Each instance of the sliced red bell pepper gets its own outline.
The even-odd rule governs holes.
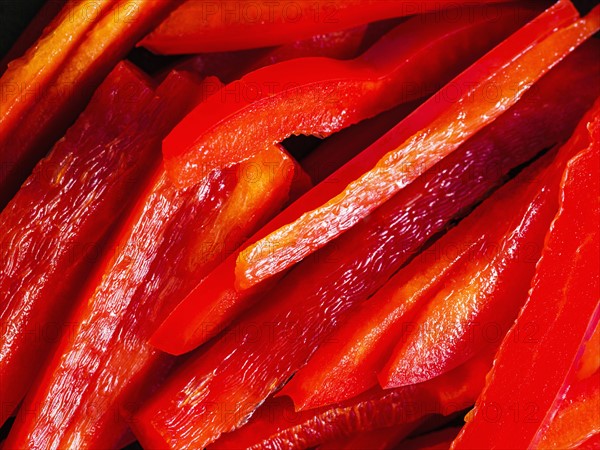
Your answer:
[[[423,418],[438,415],[446,416],[465,408],[473,402],[484,385],[485,376],[491,365],[493,352],[487,351],[460,367],[437,379],[418,385],[404,387],[387,391],[377,388],[351,400],[331,406],[308,411],[294,412],[292,403],[285,397],[276,397],[268,400],[259,408],[246,425],[231,433],[226,434],[208,448],[211,450],[249,448],[309,448],[322,443],[326,443],[361,432],[376,430],[393,426],[413,429],[419,425]],[[147,441],[149,446],[153,444],[160,448],[165,448],[164,442]]]
[[[60,334],[69,328],[68,316],[81,279],[85,278],[98,250],[97,246],[128,207],[148,174],[146,160],[159,157],[161,139],[194,104],[189,93],[183,93],[176,84],[193,85],[192,80],[176,75],[166,83],[173,88],[169,103],[157,97],[147,78],[130,64],[120,63],[96,92],[89,105],[65,136],[40,163],[14,198],[0,215],[3,231],[0,237],[0,289],[2,296],[0,307],[0,319],[3,325],[0,335],[0,396],[2,403],[0,420],[2,424],[20,402],[43,363],[49,350],[58,342]],[[166,116],[156,118],[157,111]],[[132,196],[122,197],[127,190]]]
[[[434,323],[429,323],[432,307],[442,300],[454,305],[462,304],[464,297],[470,298],[472,280],[479,281],[481,271],[489,285],[480,291],[476,309],[468,305],[456,309],[461,312],[467,311],[473,321],[481,320],[481,309],[493,309],[497,333],[506,332],[511,323],[506,324],[505,315],[513,319],[525,300],[546,230],[557,208],[548,189],[538,192],[544,180],[537,179],[545,174],[543,165],[538,163],[495,193],[456,227],[436,242],[397,274],[367,302],[359,306],[342,326],[338,328],[285,387],[282,392],[293,399],[297,409],[309,409],[353,397],[377,384],[377,374],[383,369],[378,378],[384,388],[418,383],[439,375],[469,359],[486,344],[479,339],[474,343],[474,328],[468,323],[457,331],[446,324],[455,313],[451,307],[443,321],[433,313]],[[406,374],[412,382],[397,383],[397,376],[391,382],[387,376],[391,369],[385,365],[398,342],[403,348],[415,335],[419,336],[420,354],[411,354],[413,362]],[[463,344],[449,367],[448,361],[434,352],[438,351],[452,355],[454,339]],[[522,261],[523,247],[532,248],[533,258]],[[496,276],[490,279],[488,269],[496,270]],[[428,370],[425,375],[419,371],[424,365]],[[536,183],[531,185],[531,176],[536,177]],[[503,308],[515,313],[508,315]]]
[[[599,235],[600,207],[598,200],[600,189],[600,100],[591,111],[585,126],[576,135],[572,144],[585,149],[569,162],[562,181],[560,197],[560,209],[550,229],[531,289],[530,295],[515,324],[502,343],[486,387],[476,404],[469,421],[455,442],[452,448],[536,448],[559,407],[570,383],[574,378],[586,343],[597,325],[600,314],[598,294],[600,287]]]
[[[413,184],[409,190],[381,209],[389,212],[377,214],[359,230],[350,232],[354,239],[338,246],[339,252],[330,251],[334,261],[356,268],[357,273],[349,272],[349,292],[365,289],[370,293],[377,289],[402,263],[411,252],[417,250],[430,236],[443,229],[447,221],[477,200],[500,180],[512,167],[524,163],[540,151],[568,139],[578,120],[600,93],[596,81],[600,73],[596,46],[591,42],[586,44],[540,80],[535,89],[528,92],[518,104],[464,145],[462,149],[447,158]],[[222,329],[259,297],[250,291],[240,291],[235,288],[234,270],[238,253],[234,253],[202,281],[173,311],[152,338],[152,344],[170,353],[179,354],[192,350]],[[379,277],[371,277],[374,284],[363,285],[361,280],[370,278],[369,272],[360,266],[370,267],[370,253],[399,260],[392,271]],[[346,271],[324,265],[316,273],[314,290],[319,287],[323,273],[333,271],[332,282]],[[278,227],[287,217],[284,212],[249,240],[252,242]],[[367,243],[363,252],[357,249],[356,242],[368,241],[360,234],[373,235],[372,248]],[[376,242],[394,242],[395,238],[406,245],[380,247]],[[415,222],[414,227],[401,226],[407,221]],[[257,295],[268,291],[262,285]],[[395,230],[386,238],[387,228]],[[351,262],[353,258],[358,258],[355,266]]]
[[[288,268],[353,226],[432,166],[451,153],[467,139],[508,109],[544,74],[579,45],[600,29],[600,7],[595,8],[586,18],[574,21],[556,31],[549,24],[557,21],[562,24],[562,8],[569,9],[567,3],[562,1],[506,40],[442,90],[442,100],[436,95],[362,154],[360,176],[332,197],[321,197],[319,206],[303,214],[298,218],[245,249],[240,255],[236,269],[236,279],[240,288],[248,288]],[[172,170],[183,179],[198,160],[191,159],[187,168]],[[457,86],[466,86],[465,91],[448,99],[452,92],[456,95]],[[495,93],[490,102],[490,85]],[[373,158],[384,151],[379,160]],[[314,194],[310,200],[317,202]],[[202,155],[202,148],[195,154]]]
[[[236,50],[277,45],[300,39],[305,39],[315,34],[335,31],[383,19],[417,14],[460,6],[461,4],[472,5],[500,2],[504,0],[496,0],[461,2],[446,0],[436,1],[406,2],[394,0],[353,0],[341,2],[315,2],[311,0],[302,0],[291,3],[266,1],[257,1],[249,3],[232,1],[209,3],[188,0],[178,8],[156,29],[145,38],[140,44],[152,51],[161,54],[178,54]]]
[[[266,67],[251,73],[223,88],[221,92],[197,108],[182,121],[164,141],[163,148],[166,169],[174,182],[181,186],[189,186],[208,171],[235,164],[294,134],[309,134],[325,136],[400,104],[423,96],[428,92],[433,92],[532,16],[532,11],[521,9],[522,21],[515,20],[514,8],[502,7],[496,17],[490,17],[490,9],[478,9],[468,14],[461,14],[458,20],[440,22],[435,15],[421,16],[405,21],[385,36],[360,57],[350,61],[341,61],[322,58],[300,58]],[[240,129],[247,130],[242,135]]]
[[[318,446],[318,450],[386,450],[392,448],[414,431],[420,422],[403,424],[392,427],[378,429],[356,433],[344,438],[328,442]]]
[[[241,318],[205,352],[193,356],[144,407],[138,432],[165,446],[165,439],[176,445],[192,441],[198,446],[203,439],[211,439],[240,425],[253,410],[305,363],[308,358],[344,318],[349,309],[375,293],[400,266],[432,236],[441,230],[455,216],[478,200],[501,180],[512,167],[528,160],[542,149],[569,135],[578,117],[590,106],[596,95],[583,80],[593,80],[598,74],[582,76],[582,61],[594,61],[596,48],[587,46],[576,53],[545,77],[544,89],[534,89],[522,99],[521,107],[513,108],[422,177],[376,211],[365,221],[301,264],[283,278],[261,303]],[[179,320],[170,322],[172,332],[183,330],[183,348],[206,338],[216,332],[214,318],[238,312],[240,298],[249,303],[251,299],[238,296],[233,286],[232,266],[227,261],[206,278],[194,294],[199,301],[189,302],[177,310]],[[214,413],[213,405],[219,405],[227,414]],[[206,298],[219,299],[208,306],[201,304]],[[565,83],[565,77],[570,72],[574,83]],[[172,341],[167,334],[162,334],[168,346]]]
[[[570,386],[562,403],[556,414],[550,423],[548,429],[544,431],[538,446],[541,449],[569,449],[574,448],[596,435],[600,435],[600,371],[584,379],[577,381]]]
[[[28,49],[39,39],[45,29],[54,19],[63,8],[67,0],[47,0],[41,7],[38,12],[25,29],[19,36],[17,40],[12,46],[8,52],[4,55],[0,61],[0,76],[4,73],[9,63],[14,60],[23,56]]]
[[[586,344],[581,360],[581,364],[577,372],[577,379],[581,380],[600,370],[600,323],[596,328],[591,338]]]
[[[156,169],[152,180],[114,242],[109,247],[94,277],[90,279],[73,320],[74,332],[64,336],[56,354],[26,400],[8,439],[9,448],[45,448],[55,445],[68,448],[112,448],[127,428],[127,421],[119,416],[119,412],[133,409],[154,387],[174,360],[148,346],[148,338],[173,301],[183,295],[207,273],[213,265],[234,249],[258,225],[265,221],[281,207],[287,198],[295,166],[291,158],[275,146],[233,171],[213,174],[191,189],[179,190],[170,183],[161,165]],[[54,414],[57,400],[61,406],[60,415]]]
[[[99,0],[91,3],[83,0],[68,3],[38,41],[23,57],[13,62],[0,80],[0,210],[4,207],[37,162],[63,134],[84,108],[96,88],[111,70],[127,53],[144,33],[176,6],[173,2],[149,0]]]
[[[474,264],[470,270],[461,274],[466,286],[457,296],[455,286],[447,286],[430,301],[414,322],[414,326],[403,341],[396,346],[387,364],[378,377],[384,387],[393,387],[420,382],[436,376],[457,365],[473,354],[490,339],[500,340],[514,321],[525,300],[542,248],[545,234],[558,208],[558,194],[560,179],[568,161],[580,151],[578,134],[585,133],[589,119],[584,118],[575,134],[574,138],[561,149],[550,168],[532,181],[528,172],[522,175],[530,186],[521,186],[525,196],[531,199],[524,204],[513,201],[501,208],[503,214],[512,209],[519,216],[504,236],[491,244],[491,251],[483,254],[483,264]],[[494,256],[494,247],[498,252]]]

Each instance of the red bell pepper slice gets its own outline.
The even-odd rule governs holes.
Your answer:
[[[527,93],[521,101],[465,145],[463,149],[452,155],[414,183],[412,188],[400,195],[388,206],[382,206],[382,210],[390,211],[390,216],[381,215],[381,233],[381,237],[373,240],[374,247],[365,248],[364,252],[357,252],[356,243],[365,240],[361,233],[372,234],[377,220],[370,221],[372,228],[366,225],[351,234],[356,241],[348,240],[347,249],[340,245],[338,253],[332,251],[333,259],[342,265],[356,257],[363,261],[360,265],[369,266],[370,253],[398,259],[398,267],[407,255],[419,248],[426,239],[443,228],[446,222],[478,199],[501,179],[512,167],[524,163],[540,151],[568,139],[578,120],[599,94],[596,80],[600,71],[596,46],[591,42],[586,44],[540,80],[535,89]],[[238,253],[234,253],[202,281],[173,311],[153,336],[152,344],[169,353],[179,354],[192,350],[222,329],[268,289],[263,286],[255,296],[249,291],[236,290],[234,270]],[[383,243],[385,231],[390,224],[398,224],[389,240],[397,239],[406,242],[406,246],[379,248],[375,243],[380,238]],[[357,284],[348,282],[349,289],[356,291],[366,287],[359,281],[370,276],[364,269],[349,277]],[[251,243],[281,225],[281,214],[250,240]],[[324,266],[320,273],[334,270],[338,277],[343,275],[343,270],[337,271],[337,267]],[[420,223],[412,227],[399,226],[405,219]],[[413,205],[412,211],[419,211],[415,214],[405,205]],[[394,208],[404,208],[394,213]]]
[[[402,442],[402,450],[446,450],[450,449],[451,444],[459,432],[461,428],[449,427],[441,430],[430,433],[414,438]]]
[[[85,448],[113,447],[127,428],[127,421],[119,417],[119,410],[136,409],[139,401],[153,388],[173,362],[171,358],[153,349],[146,341],[173,301],[190,289],[221,259],[231,251],[258,225],[265,221],[281,207],[287,198],[296,164],[276,146],[232,171],[212,174],[192,189],[178,190],[168,179],[161,164],[155,171],[153,178],[115,240],[109,247],[94,277],[90,279],[73,320],[74,332],[63,337],[59,349],[26,400],[8,439],[9,448],[43,448],[51,446]],[[55,403],[60,401],[61,409],[59,416],[55,412]]]
[[[435,15],[414,18],[402,23],[357,59],[349,61],[340,61],[323,58],[301,58],[266,67],[251,73],[223,88],[220,93],[199,106],[182,121],[164,141],[163,148],[166,169],[174,182],[183,187],[191,185],[208,171],[236,164],[263,150],[268,145],[279,142],[294,134],[310,134],[325,136],[405,102],[421,97],[428,92],[433,92],[525,21],[534,12],[521,9],[522,21],[516,20],[513,8],[504,7],[497,17],[490,17],[489,9],[478,9],[469,14],[464,14],[456,21],[439,22]],[[239,129],[245,129],[246,133],[240,134]]]
[[[538,449],[560,449],[575,448],[588,440],[593,436],[600,435],[600,371],[584,379],[577,381],[570,386],[560,407],[540,441]]]
[[[491,245],[500,247],[496,255],[483,254],[483,262],[462,275],[466,287],[457,295],[451,286],[446,287],[430,301],[414,322],[414,328],[394,350],[386,366],[378,376],[383,387],[392,387],[420,382],[436,376],[457,365],[473,354],[490,339],[485,330],[492,330],[492,338],[501,339],[514,321],[526,298],[537,260],[541,254],[545,234],[558,208],[558,191],[561,177],[567,163],[579,151],[577,144],[569,143],[563,147],[547,172],[537,176],[530,187],[522,186],[525,197],[534,198],[525,204],[513,201],[502,208],[502,214],[509,210],[522,210],[518,214],[523,217],[500,239]],[[523,173],[527,183],[531,183],[530,174]],[[588,119],[584,119],[580,126],[586,127]]]
[[[545,168],[538,163],[495,193],[457,226],[404,268],[368,301],[360,306],[344,324],[335,331],[325,344],[318,348],[309,361],[282,390],[293,399],[297,409],[309,409],[353,397],[377,384],[377,374],[383,369],[379,379],[384,388],[418,383],[439,375],[469,359],[486,344],[480,340],[474,342],[473,326],[468,323],[454,333],[453,309],[444,310],[443,320],[430,312],[440,299],[454,306],[463,303],[463,297],[470,298],[473,280],[479,283],[482,272],[488,282],[486,289],[476,291],[477,309],[466,303],[458,311],[467,311],[469,319],[481,321],[482,311],[493,309],[495,323],[503,323],[499,333],[506,332],[517,311],[525,300],[546,230],[556,210],[551,191],[543,188],[538,196],[543,180],[537,181]],[[403,349],[416,334],[422,355],[411,354],[410,382],[398,383],[395,377],[391,383],[387,374],[392,370],[385,364],[398,341]],[[522,263],[523,248],[533,248],[533,258]],[[460,351],[452,352],[456,340],[461,343]],[[497,271],[495,277],[489,278],[489,269]],[[499,242],[501,247],[498,255],[493,255]],[[453,355],[454,359],[449,364],[446,354]],[[429,370],[425,373],[418,371],[423,365]],[[536,177],[536,184],[530,185],[532,176]],[[445,357],[434,354],[439,349]],[[424,338],[420,334],[421,330],[428,333]],[[429,321],[432,317],[436,319],[432,325]],[[500,313],[506,308],[510,313]],[[397,362],[393,355],[390,361]]]
[[[374,389],[348,401],[324,408],[306,411],[295,412],[292,403],[285,397],[276,397],[268,400],[259,408],[246,425],[231,433],[226,434],[208,448],[212,450],[242,448],[309,448],[319,444],[329,442],[361,432],[397,426],[413,429],[419,425],[423,418],[438,415],[448,416],[464,408],[473,402],[483,387],[486,374],[490,368],[493,352],[487,351],[462,366],[437,379],[417,385],[390,390]],[[151,447],[153,443],[162,449],[166,446],[162,443],[147,441]]]
[[[560,209],[550,229],[529,297],[516,322],[502,343],[486,387],[476,404],[470,420],[454,443],[452,448],[529,448],[537,446],[556,411],[575,372],[583,352],[583,347],[597,325],[600,314],[598,294],[600,288],[599,235],[600,208],[598,200],[600,189],[600,102],[597,102],[580,131],[575,136],[571,144],[585,149],[569,162],[561,184]]]
[[[318,446],[318,450],[386,450],[392,448],[415,430],[419,423],[414,423],[402,424],[397,426],[356,433],[344,438],[322,444]]]
[[[462,4],[471,5],[501,2],[507,0],[496,0],[461,2],[447,0],[414,2],[400,2],[396,0],[355,0],[340,2],[321,3],[310,0],[303,0],[292,3],[259,1],[249,3],[232,1],[209,3],[187,0],[139,44],[158,54],[179,54],[237,50],[270,46],[282,44],[295,40],[305,39],[318,33],[326,33],[388,18],[406,16],[460,6]]]
[[[555,31],[547,25],[558,20],[556,11],[567,7],[562,1],[505,41],[453,81],[442,91],[447,96],[459,86],[468,86],[457,98],[440,102],[439,96],[426,103],[364,153],[363,163],[361,175],[332,198],[321,198],[320,205],[250,246],[241,253],[236,268],[236,279],[240,288],[248,288],[288,268],[353,226],[432,166],[451,153],[467,139],[508,109],[543,75],[575,48],[600,29],[600,7],[595,8],[588,16]],[[490,85],[496,93],[493,102],[489,100]],[[378,160],[371,159],[383,149],[385,154]],[[185,178],[185,169],[174,173]]]
[[[0,335],[0,396],[2,403],[0,422],[3,423],[20,402],[59,336],[69,325],[67,317],[80,280],[86,277],[100,243],[132,201],[122,195],[125,190],[132,191],[133,197],[148,174],[145,160],[158,157],[160,141],[170,129],[192,106],[188,96],[174,94],[169,106],[159,99],[145,77],[129,63],[119,64],[96,92],[89,105],[62,140],[58,142],[46,159],[42,160],[17,194],[0,215],[4,230],[0,238],[0,289],[2,296],[0,319],[3,325]],[[158,110],[169,116],[160,120],[151,116]],[[155,131],[147,133],[145,127],[150,127]],[[102,122],[103,128],[91,126]]]
[[[0,80],[0,210],[5,206],[38,161],[64,133],[84,108],[94,91],[118,62],[123,58],[141,36],[176,5],[172,2],[149,0],[99,0],[92,3],[83,0],[68,3],[38,41],[23,57],[13,62]]]
[[[594,70],[586,75],[579,69],[586,66],[582,61],[594,61],[596,48],[587,46],[567,59],[540,82],[540,88],[531,91],[514,107],[415,183],[374,212],[369,219],[342,236],[335,242],[299,265],[277,284],[262,303],[240,319],[205,352],[193,356],[178,373],[173,375],[143,410],[141,422],[135,425],[147,436],[153,434],[161,445],[167,445],[159,439],[175,439],[181,427],[190,431],[182,433],[181,441],[207,438],[235,428],[271,393],[295,372],[343,319],[349,309],[375,293],[402,264],[430,238],[461,212],[480,199],[503,178],[511,168],[528,160],[542,149],[568,137],[578,118],[592,103],[597,93],[589,91],[590,81],[598,75]],[[188,303],[178,312],[179,320],[171,322],[173,333],[185,328],[183,346],[203,340],[216,331],[212,318],[239,311],[239,297],[233,287],[232,267],[227,261],[206,278],[194,295],[201,300]],[[221,405],[228,414],[212,416],[212,405]],[[219,299],[207,307],[201,302],[214,295]],[[173,413],[178,417],[166,428],[164,423]],[[187,398],[193,390],[195,399]],[[165,333],[167,345],[172,342]]]

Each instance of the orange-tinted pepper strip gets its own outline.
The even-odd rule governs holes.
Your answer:
[[[148,175],[145,160],[160,155],[157,146],[167,131],[154,122],[155,132],[142,137],[138,124],[150,122],[149,111],[155,94],[146,77],[131,65],[122,62],[109,76],[97,91],[89,105],[66,135],[40,163],[18,193],[0,215],[4,230],[0,236],[0,320],[3,325],[0,335],[0,397],[2,401],[0,424],[4,422],[22,399],[53,346],[58,342],[61,332],[68,331],[68,315],[82,278],[86,276],[97,251],[96,247],[132,201],[139,186]],[[178,107],[181,115],[189,109],[175,99],[169,113],[176,117]],[[131,199],[122,195],[126,190],[132,193]]]
[[[501,58],[495,60],[495,64],[483,64],[476,84],[470,88],[456,101],[451,103],[431,122],[422,124],[417,130],[397,147],[388,146],[389,152],[372,167],[351,183],[340,193],[308,212],[241,252],[236,269],[236,278],[241,288],[248,288],[288,268],[353,226],[394,194],[408,185],[422,173],[453,151],[463,142],[508,109],[543,75],[575,48],[600,29],[600,7],[597,7],[585,18],[557,31],[545,30],[531,39],[527,39],[527,44],[523,50],[507,52],[512,54],[510,59]],[[511,45],[522,33],[518,32],[501,45],[502,50],[507,43]],[[491,102],[489,98],[490,85],[498,95]],[[454,88],[464,74],[448,85]],[[393,130],[382,138],[389,142]],[[495,56],[499,48],[485,57]],[[427,109],[429,105],[425,103],[421,108]],[[414,114],[419,115],[418,109]]]
[[[540,442],[578,368],[584,345],[597,325],[600,314],[598,294],[600,287],[599,235],[600,207],[598,200],[600,189],[600,102],[596,102],[584,134],[576,136],[587,148],[570,161],[562,179],[559,211],[550,229],[532,286],[530,295],[515,324],[506,337],[500,349],[486,387],[476,404],[470,420],[454,443],[452,448],[535,448]]]
[[[592,41],[583,45],[552,71],[541,79],[536,89],[530,91],[510,110],[464,145],[462,149],[444,160],[417,181],[381,210],[404,205],[406,211],[396,218],[388,216],[381,223],[393,224],[398,233],[393,236],[406,243],[399,255],[392,245],[382,248],[365,246],[364,266],[368,266],[369,252],[402,260],[406,252],[416,251],[427,237],[422,235],[421,230],[433,233],[440,231],[444,224],[494,186],[509,169],[525,162],[542,150],[567,140],[582,114],[589,109],[600,92],[600,87],[595,82],[600,72],[600,63],[597,57],[597,48]],[[152,344],[173,354],[180,354],[193,349],[221,330],[262,294],[269,291],[266,286],[259,286],[255,293],[235,289],[234,271],[236,252],[205,278],[173,311],[152,338]],[[348,254],[356,248],[355,242],[366,240],[359,230],[352,230],[356,240],[345,250],[340,248],[340,254]],[[277,226],[277,217],[256,236]],[[337,266],[321,268],[321,273],[337,271]],[[351,280],[360,280],[366,273],[362,270]],[[345,259],[334,255],[333,261],[340,261],[340,267]],[[351,289],[356,290],[362,287],[360,283]]]
[[[561,450],[575,448],[592,437],[600,434],[600,371],[584,379],[576,381],[571,385],[560,407],[540,441],[538,448],[543,449],[552,449]]]
[[[316,2],[312,0],[300,0],[292,3],[265,1],[256,1],[251,3],[228,1],[208,3],[194,0],[188,0],[178,8],[155,30],[139,43],[155,53],[166,54],[179,54],[237,50],[277,45],[308,38],[316,34],[335,31],[387,18],[405,16],[459,6],[463,3],[471,5],[501,2],[502,0],[460,2],[448,0],[435,1],[361,0],[353,0],[341,2]]]
[[[151,0],[102,0],[97,2],[79,1],[74,3],[68,2],[47,32],[22,58],[12,63],[0,80],[2,95],[0,99],[0,209],[5,205],[35,164],[63,134],[85,106],[96,88],[111,70],[127,53],[150,27],[177,4],[172,2]]]
[[[425,91],[433,92],[532,16],[534,12],[519,8],[520,16],[512,8],[502,7],[497,16],[490,17],[489,9],[478,9],[461,15],[457,21],[439,22],[435,15],[413,18],[399,25],[358,58],[346,62],[324,58],[299,58],[259,69],[228,85],[186,117],[164,141],[163,148],[166,168],[173,181],[181,186],[189,186],[208,171],[235,164],[294,134],[325,136],[400,104],[423,96]]]
[[[491,365],[492,351],[486,351],[462,366],[434,380],[417,385],[388,390],[375,388],[353,399],[323,408],[305,411],[295,412],[291,403],[286,397],[269,398],[255,413],[246,425],[231,433],[225,435],[210,447],[211,450],[249,448],[255,449],[268,448],[307,448],[362,432],[394,426],[413,428],[418,425],[418,421],[433,414],[437,414],[447,416],[466,407],[474,401],[484,384],[485,376]]]

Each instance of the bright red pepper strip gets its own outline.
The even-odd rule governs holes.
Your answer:
[[[536,89],[529,91],[517,105],[465,144],[463,149],[452,155],[414,183],[413,187],[393,201],[397,206],[389,206],[390,210],[396,207],[406,207],[405,211],[397,216],[405,219],[396,221],[393,215],[382,219],[382,233],[389,224],[397,223],[395,237],[408,243],[402,250],[370,248],[372,254],[384,254],[397,258],[421,247],[415,241],[423,242],[432,234],[441,230],[445,223],[494,186],[509,169],[527,161],[540,151],[568,139],[581,115],[590,108],[600,89],[595,82],[599,71],[596,46],[591,42],[586,44],[540,80]],[[169,353],[180,354],[192,350],[222,329],[258,298],[249,291],[239,291],[235,289],[234,271],[237,254],[236,252],[202,281],[173,311],[152,337],[152,344]],[[280,224],[281,214],[252,238],[250,242],[264,235]],[[357,229],[353,234],[358,240],[348,244],[352,255],[356,247],[355,242],[364,240]],[[413,227],[402,225],[404,221],[421,223]],[[335,261],[346,261],[345,256],[334,256]],[[364,265],[370,259],[365,248]],[[321,272],[338,269],[325,266]],[[358,280],[363,276],[358,273],[351,278]],[[259,294],[269,291],[262,285]],[[427,233],[419,235],[419,226]],[[340,248],[340,255],[344,255],[344,249]]]
[[[434,1],[362,0],[346,0],[342,2],[319,3],[312,0],[301,0],[290,3],[266,1],[255,1],[251,3],[232,1],[226,1],[211,3],[190,0],[185,2],[178,8],[155,30],[139,44],[154,52],[161,54],[179,54],[237,50],[277,45],[308,38],[318,33],[332,32],[383,19],[418,14],[448,8],[455,8],[462,4],[473,5],[499,2],[507,0],[469,1],[460,2],[447,0]]]
[[[66,448],[91,449],[114,446],[126,429],[127,421],[119,417],[119,409],[133,409],[148,393],[172,363],[172,359],[148,346],[148,338],[173,301],[184,294],[251,232],[279,209],[287,198],[295,166],[292,159],[276,146],[230,172],[212,174],[196,186],[186,190],[179,190],[170,183],[162,167],[158,167],[150,184],[108,251],[95,276],[90,280],[74,319],[74,333],[64,336],[58,352],[27,399],[9,437],[9,448],[45,448],[55,445]],[[181,86],[187,96],[194,92],[188,86]],[[57,400],[61,406],[60,415],[54,413]],[[175,87],[165,87],[166,92],[172,97]]]
[[[418,98],[435,91],[533,15],[533,11],[503,7],[494,18],[488,9],[478,9],[453,21],[440,22],[435,15],[413,18],[399,25],[358,58],[350,61],[341,61],[324,58],[299,58],[259,69],[228,85],[186,117],[163,142],[163,150],[166,168],[173,182],[183,187],[191,186],[208,171],[236,164],[294,134],[326,136],[397,105]]]
[[[307,448],[352,435],[358,432],[369,431],[394,426],[413,428],[425,417],[435,414],[446,416],[462,409],[472,403],[484,385],[485,376],[490,367],[493,353],[488,350],[462,366],[437,379],[419,385],[409,386],[391,390],[374,389],[354,399],[324,408],[306,411],[295,412],[293,406],[286,397],[277,397],[269,399],[256,412],[246,425],[231,433],[226,434],[208,448],[212,450],[250,448],[254,449],[269,448]]]
[[[68,327],[68,316],[81,279],[85,278],[100,243],[111,227],[131,203],[147,174],[145,159],[160,156],[157,146],[169,129],[151,117],[155,94],[146,77],[131,65],[123,63],[114,70],[96,92],[88,107],[46,158],[39,163],[32,174],[0,216],[3,229],[0,238],[0,291],[2,295],[0,306],[0,320],[3,325],[0,335],[0,397],[2,401],[0,424],[4,422],[22,399],[50,350],[57,342],[61,333]],[[190,108],[187,99],[174,99],[171,107],[161,109],[172,116],[170,126]],[[131,191],[131,199],[123,198],[123,191]],[[153,133],[145,133],[148,125],[155,129]],[[101,122],[103,127],[94,127]]]
[[[436,163],[451,153],[467,139],[508,109],[543,75],[575,48],[600,29],[600,7],[596,7],[587,17],[556,31],[545,29],[539,33],[531,33],[532,23],[525,27],[484,57],[482,64],[475,64],[479,72],[476,82],[459,99],[440,109],[439,104],[435,106],[439,112],[431,122],[424,123],[397,146],[391,145],[389,141],[395,137],[393,130],[382,138],[387,144],[387,153],[371,168],[350,184],[340,193],[249,247],[240,254],[236,269],[236,279],[240,288],[248,288],[288,268],[353,226]],[[421,114],[420,110],[431,107],[426,103],[407,119],[409,123]],[[464,73],[446,87],[454,90],[464,77]],[[488,99],[490,85],[497,94],[492,100]],[[535,29],[538,22],[548,20],[543,16],[532,24]],[[398,127],[412,128],[402,122]],[[513,50],[517,40],[518,51]]]
[[[21,58],[12,62],[0,80],[0,210],[5,206],[38,161],[64,133],[85,107],[94,91],[118,62],[123,59],[139,38],[175,6],[174,2],[150,0],[99,0],[91,2],[84,0],[77,0],[66,5],[35,45]]]
[[[454,306],[462,303],[466,292],[470,293],[472,280],[480,281],[478,272],[489,267],[498,272],[478,302],[500,302],[500,308],[515,310],[512,319],[525,300],[546,230],[557,208],[552,201],[552,192],[536,195],[540,182],[531,187],[531,177],[541,175],[543,167],[538,163],[495,193],[456,227],[445,235],[398,273],[367,302],[361,305],[344,324],[333,333],[330,339],[316,351],[309,361],[283,389],[282,393],[293,399],[297,409],[308,409],[333,403],[355,396],[377,384],[377,375],[383,368],[386,375],[389,369],[384,366],[396,344],[425,331],[433,335],[433,342],[420,342],[423,355],[410,355],[415,361],[408,374],[416,379],[411,383],[392,383],[380,375],[381,385],[386,388],[418,383],[442,374],[449,369],[435,352],[438,348],[445,355],[453,341],[447,344],[445,333],[438,333],[438,328],[450,333],[452,310],[442,320],[433,314],[437,321],[432,325],[426,321],[433,316],[430,311],[440,296]],[[456,367],[473,355],[485,345],[477,345],[471,340],[476,336],[468,322],[450,337],[461,342],[466,339],[461,332],[467,335],[466,343],[451,367]],[[534,246],[533,251],[535,258],[523,264],[514,262],[530,244]],[[459,312],[467,311],[475,321],[482,314],[467,307],[456,307]],[[510,325],[504,324],[503,315],[495,313],[494,320],[501,321],[505,333]],[[425,376],[417,370],[425,364],[433,364]],[[499,243],[508,239],[497,256],[491,258]],[[506,273],[506,266],[517,265],[517,273]],[[492,297],[499,289],[506,298]],[[432,374],[440,365],[443,370]]]
[[[257,308],[242,317],[204,353],[193,355],[182,370],[171,378],[146,408],[142,419],[136,426],[165,446],[160,434],[187,442],[231,430],[249,416],[255,408],[302,366],[311,354],[344,318],[349,309],[374,294],[405,261],[436,233],[442,230],[450,220],[479,200],[502,180],[510,169],[528,160],[540,151],[568,138],[581,114],[590,107],[596,96],[588,88],[597,75],[584,74],[577,69],[596,58],[596,48],[585,45],[540,81],[539,88],[531,91],[513,108],[467,142],[464,146],[377,210],[365,221],[301,264],[280,281]],[[195,300],[179,310],[179,320],[171,323],[173,334],[182,329],[191,330],[190,340],[202,340],[215,331],[213,318],[223,314],[223,307],[228,313],[239,312],[239,297],[233,287],[232,267],[226,262],[204,280],[211,281],[199,285],[210,290],[197,289]],[[202,300],[214,294],[218,300],[203,309]],[[163,420],[177,413],[177,421],[165,428]],[[228,414],[214,414],[211,405],[224,408]],[[195,398],[187,398],[191,391]]]
[[[503,342],[498,354],[486,388],[478,400],[471,418],[453,445],[455,449],[472,448],[536,448],[559,406],[563,395],[583,353],[583,346],[597,325],[600,314],[598,294],[600,288],[599,243],[600,206],[598,200],[600,189],[600,102],[597,102],[582,130],[576,134],[571,145],[581,145],[584,150],[569,162],[561,184],[560,208],[547,237],[543,254],[538,265],[530,296],[517,321]]]

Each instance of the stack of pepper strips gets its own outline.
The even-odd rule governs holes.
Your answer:
[[[55,3],[36,19],[10,53],[17,58],[3,73],[0,124],[1,192],[3,233],[0,250],[3,329],[0,344],[0,420],[18,414],[3,448],[117,448],[132,440],[130,429],[147,448],[306,448],[321,445],[325,448],[388,448],[412,435],[435,430],[475,403],[462,430],[452,427],[406,441],[407,448],[568,447],[591,445],[600,433],[598,263],[600,102],[596,102],[600,72],[597,42],[583,43],[600,28],[598,8],[582,20],[569,1],[561,0],[543,12],[534,6],[494,5],[457,10],[457,21],[441,20],[429,2],[410,7],[397,2],[347,2],[341,7],[317,11],[307,2],[297,2],[302,18],[288,28],[283,10],[270,8],[275,20],[257,26],[245,21],[233,26],[220,8],[240,8],[239,2],[220,2],[214,12],[201,2],[125,2],[97,1],[92,12],[85,2]],[[142,36],[164,19],[140,44],[161,53],[216,52],[193,57],[159,74],[155,82],[128,62],[117,63]],[[299,164],[278,143],[291,134],[332,135]],[[417,13],[408,20],[367,25],[370,21]],[[337,22],[309,20],[309,14],[335,15]],[[529,165],[511,181],[506,178],[524,164]],[[277,43],[279,48],[247,50]],[[435,8],[457,6],[442,1]]]

